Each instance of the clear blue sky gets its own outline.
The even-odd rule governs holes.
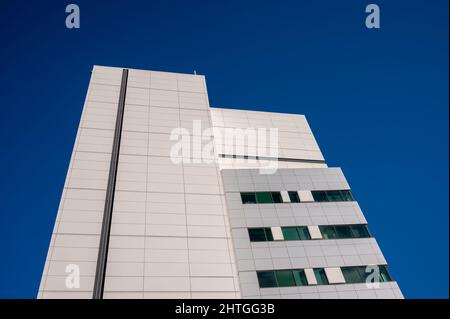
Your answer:
[[[0,297],[32,298],[36,296],[92,66],[93,64],[190,73],[194,70],[206,75],[211,106],[305,114],[330,166],[342,167],[378,241],[405,296],[411,298],[448,297],[449,140],[448,103],[448,0],[420,1],[373,1],[381,7],[381,30],[367,30],[364,25],[366,1],[164,1],[75,1],[81,8],[81,30],[65,29],[65,7],[70,1],[0,1],[0,141],[1,145],[0,212]]]

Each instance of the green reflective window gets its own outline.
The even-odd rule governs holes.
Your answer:
[[[299,227],[297,227],[297,230],[300,240],[310,240],[311,238],[307,227],[303,226]]]
[[[284,239],[285,240],[300,240],[300,238],[296,227],[282,227],[282,231]]]
[[[256,198],[255,193],[241,193],[241,199],[243,204],[256,204]]]
[[[283,202],[282,197],[280,192],[273,192],[271,193],[272,197],[274,203],[281,203]]]
[[[257,272],[257,274],[259,285],[262,288],[277,287],[277,284],[274,272],[272,271],[260,271],[262,272]]]
[[[335,230],[333,226],[319,226],[319,228],[321,232],[323,238],[326,239],[336,239],[337,237]]]
[[[293,273],[291,270],[277,270],[279,271],[275,271],[275,274],[277,282],[279,287],[286,287],[295,286],[296,284]]]
[[[267,192],[257,192],[256,195],[256,199],[257,203],[261,204],[266,203],[273,203],[273,201],[271,193]]]
[[[288,191],[288,193],[291,203],[300,203],[300,199],[298,193],[295,191]]]
[[[308,230],[307,227],[303,226],[298,226],[300,227],[282,227],[282,231],[284,239],[285,240],[310,240],[311,238]]]
[[[304,270],[293,270],[293,273],[296,285],[299,286],[307,286],[308,284],[306,276],[304,272]]]
[[[350,228],[352,233],[352,237],[355,238],[366,238],[371,237],[367,227],[367,225],[351,225]]]
[[[272,233],[270,228],[250,228],[248,229],[250,241],[254,242],[267,241],[273,241],[273,238]]]
[[[318,285],[328,285],[328,280],[326,276],[325,272],[323,268],[316,268],[314,269],[313,269],[317,282]]]

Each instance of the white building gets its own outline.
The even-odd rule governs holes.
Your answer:
[[[399,288],[386,269],[386,262],[376,241],[367,229],[367,223],[340,169],[328,168],[304,116],[298,115],[215,108],[210,108],[204,76],[95,66],[91,78],[42,277],[38,298],[403,298]],[[259,148],[251,140],[231,141],[225,137],[231,128],[244,129],[247,138],[260,129],[266,133],[276,132],[277,136]],[[189,152],[175,152],[174,128],[181,128],[190,146]],[[379,281],[374,286],[367,278],[379,272]],[[208,145],[213,147],[212,158],[204,155]]]

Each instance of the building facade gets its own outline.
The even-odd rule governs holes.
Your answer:
[[[209,107],[205,76],[94,66],[59,207],[37,298],[403,298],[401,291],[387,269],[387,264],[376,241],[371,235],[364,217],[341,170],[328,167],[304,116],[298,115],[215,108]]]

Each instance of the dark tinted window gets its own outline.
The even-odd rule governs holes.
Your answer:
[[[343,192],[342,190],[342,195],[344,200],[347,201],[354,201],[354,199],[350,191],[346,190],[344,190]]]
[[[311,239],[310,234],[307,227],[303,226],[301,227],[297,227],[298,235],[299,233],[300,240],[309,240]]]
[[[250,241],[273,241],[273,236],[270,228],[251,228],[250,227],[249,232]]]
[[[336,235],[338,239],[352,238],[353,236],[350,227],[346,225],[338,225],[340,226],[335,226]]]
[[[380,280],[381,282],[385,282],[392,281],[392,279],[388,271],[386,266],[385,265],[381,265],[379,269],[380,273]]]
[[[328,285],[328,281],[324,270],[323,268],[317,268],[313,269],[317,282],[318,285]]]
[[[300,199],[297,192],[295,191],[289,191],[288,194],[291,202],[294,203],[299,203],[300,201]]]
[[[338,201],[342,201],[341,192],[339,191],[327,191],[326,193],[327,197],[327,201],[337,202]]]
[[[319,202],[323,202],[327,201],[327,197],[326,192],[318,191],[313,191],[311,192],[314,199],[314,201]]]
[[[273,271],[260,271],[262,272],[257,272],[257,274],[259,285],[261,288],[272,287],[277,287],[277,283],[275,277],[275,275]]]
[[[362,275],[359,268],[363,268],[361,267],[342,267],[341,269],[346,283],[360,283],[365,281],[365,277],[363,276]]]
[[[293,273],[296,285],[299,286],[304,286],[308,285],[307,279],[305,274],[304,271],[305,270],[293,270]]]
[[[333,226],[319,226],[319,228],[321,232],[324,239],[336,239],[336,234],[335,230]]]
[[[273,241],[273,237],[272,232],[270,228],[265,228],[265,232],[267,241]]]
[[[318,226],[321,232],[324,239],[335,239],[358,238],[366,238],[371,236],[368,230],[366,225],[339,225],[333,226]]]
[[[382,265],[380,266],[364,266],[346,267],[342,267],[341,269],[345,279],[346,283],[362,283],[366,282],[367,277],[370,276],[369,281],[374,282],[374,278],[373,276],[377,270],[376,267],[378,267],[379,276],[378,280],[381,282],[392,281],[386,266]]]
[[[262,228],[255,228],[253,229],[248,229],[250,241],[256,242],[261,241],[266,241],[266,239],[265,230]]]
[[[273,241],[273,238],[272,233],[270,228],[251,228],[249,229],[248,229],[250,241],[254,242],[263,241]]]
[[[366,225],[351,225],[350,227],[352,232],[353,238],[366,238],[370,237],[370,234]]]
[[[241,199],[243,204],[255,204],[256,202],[256,198],[255,193],[241,193]]]
[[[354,199],[350,191],[348,190],[332,190],[330,191],[313,191],[311,192],[315,201],[318,202],[330,202],[349,201],[354,201]]]
[[[282,203],[283,201],[281,195],[281,193],[279,192],[273,192],[271,193],[272,197],[274,203]]]

